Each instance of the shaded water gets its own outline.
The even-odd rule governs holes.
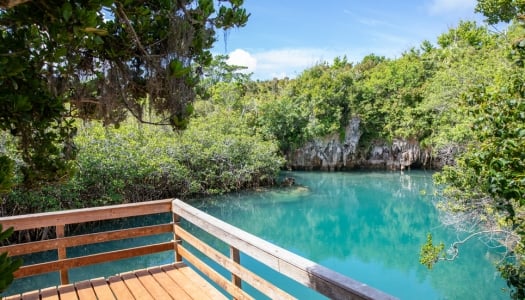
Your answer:
[[[435,241],[443,241],[448,245],[455,240],[456,234],[453,230],[443,227],[438,219],[438,214],[431,202],[433,187],[430,173],[414,171],[403,174],[395,172],[320,173],[316,172],[290,172],[283,175],[295,177],[298,186],[201,199],[191,204],[225,221],[309,259],[402,299],[508,299],[508,292],[501,290],[506,287],[492,263],[498,256],[476,239],[461,248],[460,256],[455,262],[440,262],[431,272],[419,264],[419,252],[428,232],[433,232]],[[168,252],[139,258],[75,269],[70,274],[71,281],[110,275],[129,270],[173,262],[173,253]],[[241,256],[242,264],[256,269],[255,273],[264,274],[285,290],[290,291],[300,299],[314,299],[323,297],[283,277],[245,256]],[[106,243],[69,251],[73,254],[99,252],[105,249],[122,248],[123,244],[133,245],[171,240],[170,234],[149,239],[132,239],[122,242]],[[58,274],[52,274],[30,279],[17,280],[7,294],[58,284]],[[152,224],[162,218],[157,217],[131,221],[135,223]],[[229,250],[219,243],[211,241],[224,251]],[[258,293],[252,292],[257,299],[263,298]]]
[[[284,175],[294,177],[299,187],[256,193],[249,193],[212,198],[192,204],[214,216],[343,274],[403,299],[508,299],[508,292],[502,290],[506,285],[491,262],[499,257],[478,240],[474,240],[462,247],[459,258],[453,262],[439,262],[431,272],[419,263],[419,252],[428,232],[432,232],[436,241],[444,241],[446,246],[455,241],[456,233],[451,229],[443,227],[438,219],[438,214],[431,201],[434,188],[430,173],[413,171],[404,174],[383,172],[335,173],[292,172]],[[304,294],[307,298],[315,297],[310,294]]]

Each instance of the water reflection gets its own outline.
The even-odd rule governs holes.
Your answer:
[[[491,253],[482,243],[473,242],[463,249],[460,258],[455,262],[438,264],[433,271],[429,271],[418,263],[420,247],[425,241],[426,234],[432,231],[436,239],[451,243],[455,237],[455,233],[441,225],[436,211],[430,198],[434,189],[430,173],[412,171],[404,173],[317,173],[297,172],[285,174],[296,178],[296,183],[302,186],[244,194],[230,195],[196,203],[196,206],[247,231],[349,276],[404,299],[504,299],[508,299],[508,293],[500,291],[505,285],[494,268],[492,260],[497,258],[495,253]]]

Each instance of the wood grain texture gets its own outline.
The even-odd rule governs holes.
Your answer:
[[[194,299],[203,300],[227,299],[224,295],[203,278],[196,272],[183,263],[176,263],[167,265],[118,274],[107,279],[100,278],[83,281],[71,284],[34,291],[2,298],[11,300],[16,299],[28,300],[35,299],[53,299],[68,300],[72,299],[89,300],[95,300],[99,299],[104,300],[119,299],[126,300],[130,299],[147,300],[167,299],[188,300]]]
[[[15,231],[20,230],[61,225],[82,223],[86,222],[97,221],[120,218],[169,212],[171,208],[171,203],[173,199],[163,199],[165,200],[150,201],[137,203],[117,205],[89,208],[62,211],[15,216],[0,218],[0,221],[4,228],[14,227]]]
[[[112,291],[109,286],[109,283],[103,278],[98,278],[94,279],[91,279],[90,281],[94,291],[98,299],[111,300],[112,300],[116,299]]]
[[[23,266],[14,273],[15,278],[20,278],[39,274],[53,272],[65,268],[69,269],[89,265],[122,259],[171,250],[173,250],[173,242],[166,242],[157,244],[107,252],[62,260],[43,263],[25,266]]]
[[[6,252],[11,256],[15,256],[38,252],[58,249],[64,246],[64,248],[91,244],[124,239],[132,237],[140,237],[154,235],[164,233],[171,233],[173,229],[171,223],[169,224],[163,224],[126,229],[110,231],[74,236],[60,238],[33,242],[21,244],[16,244],[0,247],[0,253]]]

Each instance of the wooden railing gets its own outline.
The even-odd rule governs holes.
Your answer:
[[[242,288],[242,281],[249,284],[272,299],[293,299],[294,297],[243,266],[240,261],[241,252],[255,259],[294,280],[333,299],[394,299],[393,297],[357,281],[351,279],[270,243],[217,219],[179,200],[168,199],[156,201],[46,213],[0,218],[0,222],[4,228],[14,227],[15,231],[47,227],[56,227],[56,238],[52,239],[0,247],[0,253],[8,252],[10,256],[15,256],[49,250],[58,251],[58,260],[23,266],[15,273],[15,279],[50,272],[60,272],[61,284],[69,283],[68,270],[73,268],[170,250],[174,251],[174,260],[178,262],[184,260],[192,265],[221,287],[235,299],[252,299]],[[169,212],[173,212],[173,219],[171,223],[73,236],[65,236],[65,225]],[[67,248],[77,246],[160,234],[163,233],[174,233],[173,241],[100,253],[77,257],[68,257]],[[181,224],[181,218],[230,245],[230,255],[226,256],[190,233]],[[232,274],[228,280],[200,259],[198,255],[189,250],[186,243],[222,266]]]
[[[0,247],[0,253],[7,252],[11,256],[15,256],[50,250],[57,250],[59,260],[31,265],[24,265],[14,274],[15,278],[19,278],[51,272],[59,271],[61,283],[65,284],[69,283],[68,269],[73,268],[164,251],[174,249],[173,242],[168,242],[101,253],[71,258],[67,257],[67,248],[71,247],[118,240],[134,237],[141,237],[165,233],[169,233],[173,231],[172,223],[127,229],[74,236],[64,236],[64,229],[66,225],[90,222],[161,213],[169,213],[171,209],[172,199],[147,202],[64,211],[0,218],[0,222],[4,229],[14,227],[15,231],[48,227],[55,227],[57,238],[53,239]]]

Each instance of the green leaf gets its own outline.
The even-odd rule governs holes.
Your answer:
[[[55,53],[55,55],[54,55],[56,59],[63,57],[67,55],[67,49],[64,47],[60,48],[58,48]]]
[[[72,8],[71,4],[69,2],[65,2],[62,7],[62,16],[63,18],[66,22],[69,21],[70,18],[72,14],[73,9]]]
[[[191,71],[190,67],[184,67],[182,62],[181,61],[177,59],[173,59],[170,63],[169,68],[170,66],[170,74],[175,77],[178,78],[180,78],[187,74]]]

